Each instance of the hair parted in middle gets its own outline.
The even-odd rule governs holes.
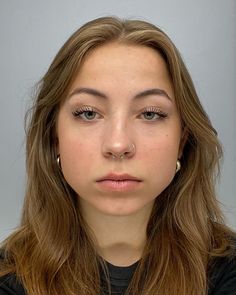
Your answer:
[[[150,295],[158,294],[167,295],[205,295],[207,288],[207,279],[206,272],[211,256],[224,254],[228,245],[224,232],[231,232],[224,224],[224,220],[218,205],[214,188],[222,151],[215,131],[202,107],[189,74],[176,47],[165,33],[157,27],[145,21],[137,20],[122,20],[116,17],[104,17],[86,23],[71,36],[59,51],[45,75],[39,83],[37,96],[28,118],[26,152],[28,180],[21,227],[6,241],[6,250],[9,250],[9,270],[14,271],[19,275],[30,294],[38,295],[45,294],[90,295],[99,294],[100,287],[99,274],[99,262],[102,262],[96,251],[96,241],[81,214],[77,195],[66,182],[57,164],[57,118],[60,107],[66,99],[70,88],[86,56],[98,47],[114,42],[135,46],[145,46],[153,48],[164,59],[172,81],[177,107],[183,127],[188,136],[181,160],[181,169],[175,176],[172,182],[157,198],[147,227],[147,241],[144,252],[130,285],[127,294]]]

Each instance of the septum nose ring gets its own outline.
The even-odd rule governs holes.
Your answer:
[[[126,153],[130,154],[131,152],[133,154],[135,152],[135,148],[134,144],[132,144],[129,150],[129,151],[119,154],[114,155],[113,153],[112,155],[112,159],[117,159],[115,158],[124,159]]]

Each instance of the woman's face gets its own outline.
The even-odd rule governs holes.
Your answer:
[[[99,211],[105,214],[125,216],[151,207],[158,196],[170,183],[175,175],[176,161],[181,155],[181,139],[182,135],[180,118],[176,108],[175,99],[171,81],[164,60],[155,50],[144,46],[137,46],[112,43],[98,48],[91,52],[83,62],[66,99],[60,109],[57,122],[58,152],[60,156],[62,172],[66,180],[78,195],[81,204]],[[97,181],[109,173],[122,174],[126,173],[138,178],[139,182],[125,182],[133,185],[122,188],[121,182]],[[122,159],[115,159],[111,156],[116,154],[126,153],[126,157]],[[134,144],[135,150],[130,150]]]

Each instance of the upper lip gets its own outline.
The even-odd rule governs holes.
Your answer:
[[[138,179],[138,178],[128,174],[120,174],[110,173],[106,175],[107,176],[102,177],[96,181],[111,180],[116,180],[114,181],[123,180],[128,180],[141,181],[141,179]]]

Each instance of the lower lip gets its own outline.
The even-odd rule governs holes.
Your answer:
[[[100,188],[111,191],[128,191],[137,189],[141,185],[141,181],[127,180],[118,181],[110,180],[105,180],[97,182]]]

